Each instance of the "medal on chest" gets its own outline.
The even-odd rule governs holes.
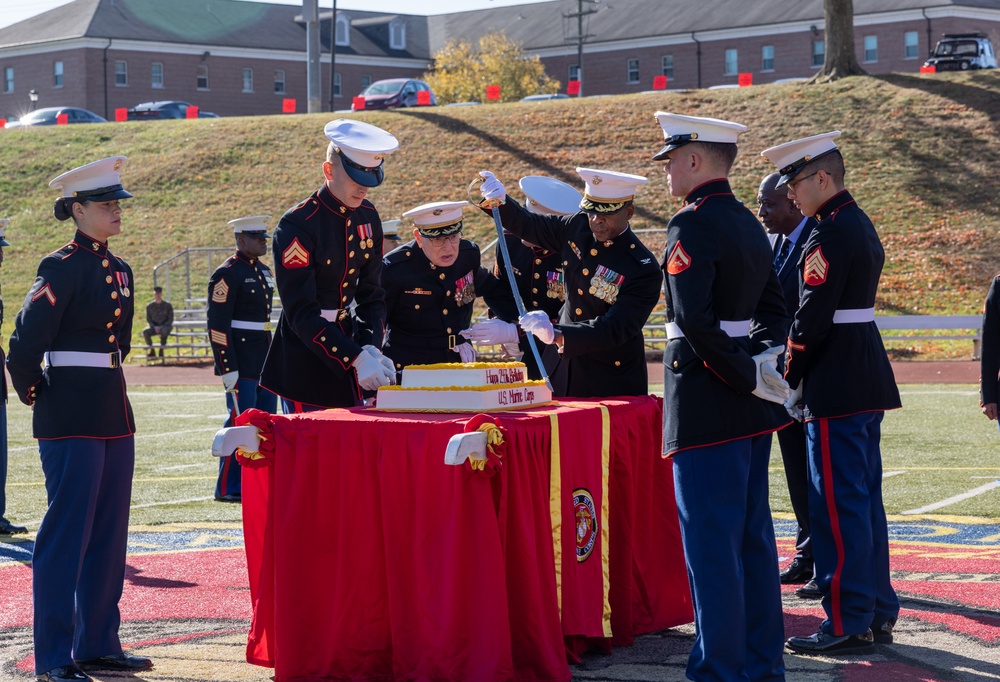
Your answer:
[[[591,282],[589,293],[604,301],[610,305],[616,301],[621,286],[625,278],[621,275],[610,269],[604,266],[598,265]]]
[[[546,295],[548,298],[557,299],[561,301],[565,301],[565,292],[564,273],[561,271],[547,271],[547,288]]]
[[[474,284],[474,276],[472,271],[471,271],[455,282],[455,300],[458,305],[465,305],[473,302],[476,298]]]
[[[374,243],[373,240],[373,229],[370,223],[359,225],[357,225],[356,229],[359,241],[359,246],[362,248],[372,248]]]
[[[128,273],[126,272],[116,271],[115,274],[119,289],[124,297],[130,297],[130,293]]]

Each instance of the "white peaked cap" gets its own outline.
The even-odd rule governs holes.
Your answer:
[[[788,142],[762,151],[761,155],[770,160],[778,169],[781,176],[776,186],[781,187],[796,176],[807,164],[837,149],[834,139],[841,135],[841,131],[832,131]]]
[[[646,177],[611,171],[577,167],[576,170],[585,184],[585,193],[580,205],[581,209],[588,212],[603,213],[613,213],[624,207],[625,203],[633,200],[639,186],[644,185],[648,182]]]
[[[526,197],[525,207],[529,212],[552,215],[571,215],[579,212],[582,195],[577,189],[566,183],[551,177],[541,176],[527,176],[520,179],[519,186]]]
[[[690,142],[737,143],[739,134],[748,130],[744,124],[714,118],[689,116],[658,111],[655,116],[663,131],[664,137],[664,146],[652,159],[657,160],[663,160],[669,152]]]
[[[126,156],[116,156],[97,161],[75,168],[56,177],[48,185],[54,189],[62,190],[63,197],[85,199],[102,202],[134,196],[123,189],[120,177],[120,170],[126,162]]]
[[[402,214],[402,218],[411,218],[421,233],[430,236],[445,236],[460,231],[462,224],[463,208],[469,205],[467,201],[461,202],[434,202],[418,206]]]
[[[266,237],[267,227],[265,222],[272,217],[269,215],[254,216],[239,218],[228,221],[228,225],[232,226],[234,233],[240,233],[245,232],[249,233],[264,232]]]

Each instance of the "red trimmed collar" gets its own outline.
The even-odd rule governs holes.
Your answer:
[[[685,204],[690,204],[711,195],[732,195],[733,192],[727,178],[717,178],[706,182],[694,188],[685,198]]]
[[[816,219],[821,221],[833,216],[842,208],[848,205],[856,202],[848,190],[844,189],[832,197],[818,209]]]

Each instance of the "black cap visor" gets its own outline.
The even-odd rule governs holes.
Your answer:
[[[121,184],[89,190],[78,191],[74,193],[74,199],[99,202],[106,202],[133,197],[133,195],[125,190]]]
[[[384,179],[384,170],[382,164],[373,168],[366,167],[356,163],[350,159],[338,148],[337,150],[342,162],[343,167],[351,179],[359,185],[367,187],[375,187],[380,185]]]

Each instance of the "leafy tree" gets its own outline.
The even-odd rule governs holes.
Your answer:
[[[854,75],[862,75],[866,73],[858,63],[855,52],[853,17],[853,0],[824,0],[825,38],[824,65],[810,80],[811,83],[827,82]]]
[[[561,84],[547,75],[539,57],[525,57],[521,43],[508,38],[503,32],[492,32],[480,37],[477,49],[467,40],[454,39],[448,42],[434,57],[434,68],[423,76],[433,89],[440,104],[467,101],[487,102],[486,88],[490,85],[500,85],[501,102],[516,101],[527,95],[558,92]]]

